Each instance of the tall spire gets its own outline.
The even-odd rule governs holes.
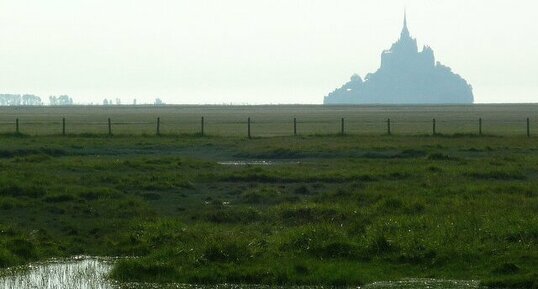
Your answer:
[[[401,39],[405,38],[409,38],[410,36],[410,34],[407,25],[407,19],[406,8],[404,11],[404,19],[403,28],[401,34]]]
[[[407,29],[407,22],[406,9],[404,9],[404,29]]]

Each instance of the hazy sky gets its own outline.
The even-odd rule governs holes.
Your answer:
[[[434,49],[437,60],[450,67],[473,85],[476,102],[538,102],[538,1],[529,0],[219,0],[0,0],[0,93],[32,93],[46,98],[50,95],[68,94],[80,102],[102,103],[103,98],[121,98],[124,103],[131,103],[134,97],[142,104],[160,96],[166,103],[321,103],[326,94],[346,82],[354,72],[361,76],[379,68],[381,52],[397,40],[402,26],[403,10],[407,7],[409,29],[420,45],[427,44]]]

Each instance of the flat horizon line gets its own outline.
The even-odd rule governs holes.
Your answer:
[[[504,103],[492,102],[490,103],[477,103],[467,104],[447,103],[429,104],[425,103],[407,104],[336,104],[303,104],[299,103],[293,104],[161,104],[157,105],[153,104],[112,104],[108,105],[98,104],[80,104],[58,105],[0,105],[1,108],[28,108],[35,107],[33,108],[54,107],[160,107],[183,106],[199,107],[204,106],[239,107],[274,106],[276,107],[281,106],[305,106],[328,107],[382,107],[423,106],[475,106],[488,105],[492,106],[503,105],[538,105],[538,102],[514,102]]]

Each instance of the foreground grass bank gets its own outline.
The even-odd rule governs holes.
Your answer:
[[[42,137],[2,136],[0,144],[0,268],[47,258],[80,254],[142,257],[120,261],[111,275],[117,280],[162,282],[356,285],[374,281],[418,277],[482,280],[484,284],[496,287],[537,288],[538,248],[538,147],[536,139],[523,137],[427,136],[280,137],[258,139],[174,136],[153,137],[133,136],[111,137]]]

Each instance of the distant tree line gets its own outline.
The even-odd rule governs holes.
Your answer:
[[[0,106],[40,106],[45,105],[40,97],[34,95],[28,94],[21,95],[15,94],[0,94]],[[73,105],[74,103],[73,99],[67,95],[61,95],[59,96],[49,96],[49,105],[54,106],[60,106]],[[103,101],[103,105],[120,105],[123,103],[119,97],[114,100],[105,98]],[[159,98],[156,98],[153,104],[156,106],[162,106],[166,104]],[[137,100],[133,98],[133,105],[137,105]]]
[[[27,94],[22,95],[14,94],[0,94],[0,106],[39,106],[44,105],[43,100],[39,97],[35,95]],[[74,103],[73,99],[66,95],[59,96],[49,96],[49,104],[54,106],[55,105],[73,105]]]
[[[103,101],[103,105],[112,105],[117,104],[115,105],[119,105],[123,104],[121,103],[121,99],[116,97],[115,102],[115,104],[111,98],[110,100],[105,98]]]
[[[26,94],[22,95],[12,94],[0,94],[0,105],[3,106],[13,106],[28,105],[32,105],[36,106],[43,105],[43,103],[40,97],[34,95]]]
[[[122,103],[120,98],[116,98],[115,101],[115,103],[112,99],[108,99],[106,97],[103,101],[103,105],[107,106],[108,105],[121,105]],[[154,102],[154,105],[157,106],[162,106],[166,104],[159,98],[156,98]],[[137,105],[137,100],[135,99],[133,99],[133,105]]]

